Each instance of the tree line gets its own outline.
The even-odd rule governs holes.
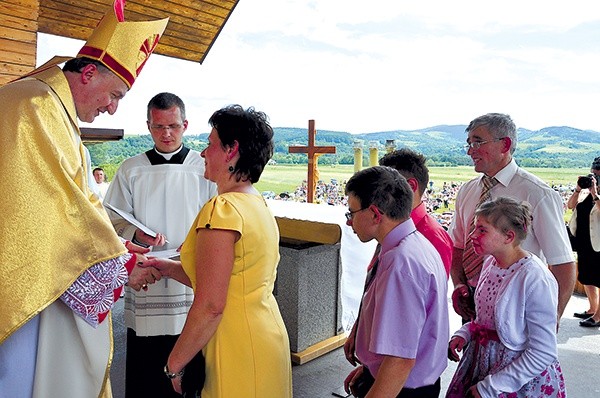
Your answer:
[[[320,165],[354,164],[354,148],[362,142],[363,164],[368,164],[369,147],[377,145],[380,157],[384,153],[387,140],[393,140],[397,148],[408,147],[424,154],[427,158],[429,166],[454,166],[471,165],[471,160],[464,149],[466,135],[464,126],[438,126],[420,130],[408,131],[402,130],[355,135],[344,132],[326,131],[318,131],[315,145],[336,146],[336,154],[326,154],[319,157]],[[600,134],[593,131],[579,130],[568,127],[551,127],[536,131],[519,129],[519,143],[514,156],[522,167],[566,168],[577,167],[587,167],[594,158],[600,154]],[[102,166],[110,177],[123,160],[152,148],[153,143],[149,134],[128,136],[117,142],[87,143],[93,166]],[[289,154],[289,146],[307,145],[307,130],[299,128],[274,128],[274,137],[275,145],[273,159],[276,163],[289,164],[306,164],[308,160],[306,154]],[[200,151],[206,146],[207,134],[183,136],[185,145]]]

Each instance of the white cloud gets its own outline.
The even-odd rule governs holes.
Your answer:
[[[595,110],[600,99],[600,38],[597,30],[591,31],[598,23],[594,1],[523,1],[511,0],[492,4],[470,0],[442,1],[379,0],[371,3],[355,0],[254,0],[240,2],[202,65],[154,55],[115,116],[99,118],[94,126],[123,127],[128,134],[144,132],[145,105],[152,96],[161,91],[171,91],[181,96],[187,104],[191,133],[207,132],[207,120],[214,110],[231,103],[253,106],[268,113],[274,127],[307,127],[307,119],[316,119],[317,129],[364,132],[422,128],[438,124],[465,124],[480,114],[494,111],[510,113],[519,126],[535,129],[553,125],[563,125],[600,131],[600,118]],[[54,54],[73,55],[82,43],[45,36],[40,39],[39,57],[42,62]]]

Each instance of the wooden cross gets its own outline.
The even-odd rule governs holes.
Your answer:
[[[307,203],[313,203],[314,201],[315,190],[318,177],[318,158],[321,154],[325,154],[329,153],[334,154],[336,153],[336,146],[315,146],[315,141],[316,133],[314,120],[309,120],[308,141],[308,146],[289,146],[289,153],[306,153],[308,156],[308,168],[307,191]]]

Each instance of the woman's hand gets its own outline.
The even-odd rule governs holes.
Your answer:
[[[177,282],[182,283],[187,286],[192,287],[192,283],[181,265],[181,261],[172,260],[168,258],[149,257],[142,265],[143,268],[150,267],[156,268],[160,272],[163,277],[168,278],[175,279]]]
[[[175,377],[170,379],[174,390],[176,392],[179,394],[183,394],[182,387],[182,379],[183,375],[180,371],[185,369],[179,369],[175,371],[167,362],[167,365],[169,372],[173,373],[176,375]]]
[[[150,257],[140,265],[144,268],[152,267],[156,269],[160,272],[163,277],[172,277],[173,273],[175,273],[176,268],[181,268],[181,262],[170,259],[164,258]]]
[[[182,376],[178,376],[172,379],[171,380],[171,381],[174,391],[178,393],[179,394],[183,394],[182,387]]]
[[[462,337],[456,336],[450,340],[448,347],[448,358],[452,361],[458,362],[460,360],[460,356],[457,353],[462,351],[466,342],[465,341]]]
[[[150,257],[140,265],[144,268],[151,267],[158,270],[162,276],[176,280],[181,283],[191,288],[191,282],[189,278],[183,269],[180,261],[170,259]]]
[[[134,254],[136,257],[136,264],[129,275],[129,279],[127,285],[137,291],[142,290],[147,290],[148,284],[152,284],[161,279],[161,273],[155,268],[149,267],[147,268],[143,267],[144,262],[148,261],[144,255],[140,254]]]
[[[346,378],[344,382],[344,386],[345,390],[348,394],[350,394],[354,395],[354,391],[353,388],[354,384],[362,374],[364,369],[362,365],[352,370],[350,373]]]

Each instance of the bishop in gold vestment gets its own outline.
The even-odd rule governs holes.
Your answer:
[[[100,112],[84,101],[103,95],[110,100],[102,111],[115,112],[120,99],[133,83],[166,26],[167,20],[134,23],[122,22],[123,0],[115,0],[115,14],[108,12],[78,55],[97,63],[80,71],[64,71],[55,65],[71,58],[53,60],[21,79],[0,87],[2,114],[0,120],[0,286],[0,391],[8,396],[59,397],[110,397],[109,371],[112,352],[110,319],[91,325],[86,313],[79,313],[63,299],[67,291],[85,298],[99,295],[96,286],[109,287],[102,292],[111,306],[114,292],[119,292],[136,263],[116,234],[98,198],[89,190],[87,165],[77,120],[93,119]],[[120,267],[125,280],[96,281],[85,278],[90,269],[99,266]],[[86,106],[90,112],[82,119],[81,109]],[[115,92],[123,93],[119,98],[112,98]]]

